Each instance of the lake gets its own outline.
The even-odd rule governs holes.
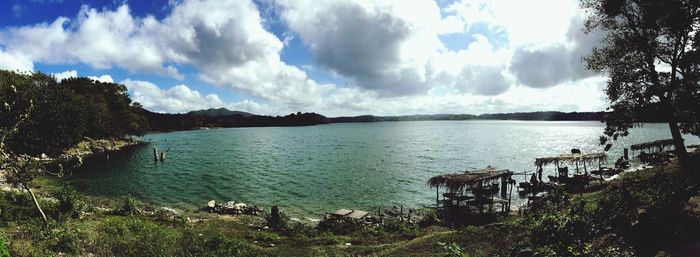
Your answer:
[[[436,175],[486,167],[490,165],[518,172],[534,170],[534,158],[570,152],[571,148],[580,148],[584,153],[602,151],[602,147],[598,144],[604,125],[599,122],[497,121],[413,121],[407,122],[352,123],[299,127],[235,128],[148,134],[141,139],[152,144],[111,156],[110,160],[91,163],[75,171],[70,181],[80,192],[96,195],[115,197],[129,194],[144,202],[182,209],[195,209],[203,206],[210,200],[252,203],[262,207],[278,205],[293,217],[319,218],[324,213],[342,208],[374,210],[378,207],[401,205],[409,207],[418,207],[434,203],[435,191],[426,187],[426,180]],[[608,165],[612,164],[622,154],[623,148],[632,144],[671,137],[667,124],[648,124],[644,127],[633,129],[628,137],[618,140],[609,152]],[[154,163],[152,153],[153,146],[168,150],[165,162]],[[685,135],[686,144],[698,144],[700,138]],[[545,169],[545,175],[554,173],[554,169]],[[525,176],[516,176],[515,180],[526,180]]]

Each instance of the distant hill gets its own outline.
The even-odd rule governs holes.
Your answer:
[[[148,121],[150,131],[169,131],[190,130],[204,128],[223,127],[227,128],[232,127],[259,127],[282,126],[305,126],[331,123],[329,119],[322,115],[314,113],[294,113],[284,116],[265,116],[249,114],[245,116],[239,113],[231,115],[214,116],[206,114],[200,115],[192,112],[184,114],[173,114],[155,113],[141,108],[141,113],[145,116]]]
[[[254,114],[246,112],[238,111],[232,111],[225,108],[219,108],[217,109],[213,108],[209,108],[211,109],[197,110],[188,112],[187,114],[192,115],[204,116],[213,117],[227,116],[238,115],[245,117],[255,116],[254,115]]]
[[[463,114],[445,114],[423,115],[386,116],[379,116],[367,115],[347,117],[338,117],[330,118],[331,123],[373,122],[394,121],[408,121],[431,120],[530,120],[553,121],[598,121],[602,120],[605,114],[604,112],[573,112],[569,113],[559,112],[522,112],[520,113],[508,113],[486,114],[479,115]]]

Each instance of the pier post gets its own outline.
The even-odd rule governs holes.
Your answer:
[[[507,178],[505,177],[501,177],[501,197],[505,197],[505,196],[507,192]]]
[[[440,207],[439,206],[439,187],[436,187],[436,208]]]
[[[154,159],[157,163],[158,160],[158,152],[156,147],[153,148],[153,153]]]
[[[628,148],[624,148],[624,158],[625,160],[629,160],[629,153]]]
[[[160,161],[163,162],[165,158],[166,154],[166,153],[165,151],[161,151],[160,154]]]

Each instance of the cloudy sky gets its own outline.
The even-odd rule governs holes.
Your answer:
[[[585,13],[578,7],[578,0],[380,0],[330,1],[308,0],[173,0],[143,1],[1,0],[0,5],[0,69],[41,71],[58,77],[89,76],[99,80],[125,84],[134,100],[153,111],[173,113],[212,107],[224,107],[261,114],[283,114],[299,111],[317,112],[329,116],[370,114],[387,115],[451,113],[481,113],[552,110],[567,111],[602,111],[606,106],[602,90],[605,78],[587,71],[580,61],[601,38],[601,33],[584,34],[581,29]]]

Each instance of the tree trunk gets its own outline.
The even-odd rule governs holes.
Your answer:
[[[675,113],[675,109],[671,103],[670,100],[666,98],[665,104],[663,103],[667,109],[668,117],[668,122],[671,132],[675,150],[675,152],[678,157],[681,167],[686,168],[688,165],[688,159],[689,159],[680,130]],[[669,98],[671,97],[671,92],[669,92]]]
[[[674,118],[673,121],[669,122],[669,125],[671,132],[674,144],[675,152],[679,159],[679,161],[682,167],[686,167],[688,162],[688,154],[686,150],[682,136],[678,125]]]
[[[27,190],[32,198],[36,207],[40,213],[43,219],[46,226],[48,226],[48,222],[47,218],[45,214],[41,208],[39,203],[34,194],[28,186],[24,183],[22,183],[25,190]]]

